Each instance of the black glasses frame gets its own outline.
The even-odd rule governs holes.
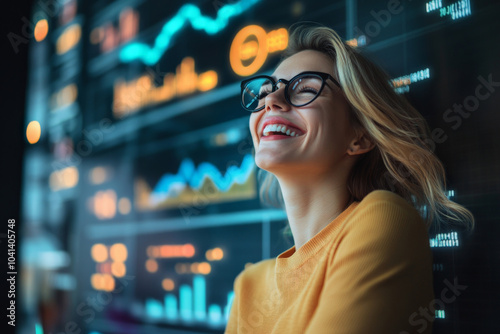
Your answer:
[[[243,97],[245,89],[248,83],[256,79],[264,78],[269,80],[272,84],[272,89],[271,94],[277,90],[277,85],[281,82],[285,84],[285,100],[291,105],[297,107],[301,107],[309,104],[313,102],[321,93],[326,83],[326,80],[329,79],[334,82],[334,84],[341,88],[341,86],[338,81],[329,74],[328,73],[312,71],[306,71],[298,74],[289,80],[281,79],[276,80],[270,76],[264,75],[260,75],[256,76],[246,79],[241,82],[241,104],[245,110],[252,112],[256,112],[261,111],[266,106],[264,105],[257,109],[250,109],[245,106],[243,101]],[[309,74],[317,75],[322,78],[322,84],[316,96],[310,101],[306,103],[297,105],[292,103],[288,92],[289,84],[299,77]]]

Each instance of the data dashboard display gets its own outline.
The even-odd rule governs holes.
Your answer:
[[[435,302],[431,300],[427,313],[418,315],[415,329],[430,325],[425,315],[432,314],[435,333],[480,332],[490,330],[488,319],[497,305],[478,287],[471,269],[479,266],[475,247],[498,232],[498,214],[490,203],[499,198],[498,163],[490,154],[498,141],[498,117],[499,46],[495,38],[499,28],[500,5],[493,1],[468,0],[396,1],[287,1],[283,0],[201,1],[120,0],[83,2],[70,0],[58,7],[59,13],[50,19],[47,63],[37,60],[33,68],[43,68],[51,79],[42,98],[48,123],[48,160],[52,164],[43,193],[53,200],[46,202],[50,224],[69,224],[74,234],[67,247],[76,264],[72,272],[77,282],[72,316],[84,333],[223,333],[232,303],[234,278],[248,265],[273,257],[293,246],[293,240],[284,234],[286,215],[283,210],[260,203],[258,175],[248,123],[250,115],[240,105],[240,81],[252,75],[272,73],[289,41],[289,27],[297,22],[317,22],[334,28],[349,44],[354,45],[386,70],[397,93],[406,96],[428,121],[433,135],[431,146],[443,162],[447,173],[447,196],[473,211],[481,228],[473,235],[451,227],[428,232],[434,257]],[[439,297],[451,287],[463,287],[451,299]],[[483,296],[486,304],[474,310],[473,301],[476,294]],[[64,218],[57,214],[63,205],[70,212]],[[84,303],[88,299],[96,301],[92,312]]]

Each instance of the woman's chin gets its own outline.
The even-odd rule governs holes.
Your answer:
[[[269,167],[270,169],[270,164],[268,163],[261,163],[257,162],[257,159],[255,162],[257,167],[259,167],[259,168],[267,171],[270,172]]]
[[[283,169],[285,167],[290,165],[291,161],[287,161],[279,157],[275,154],[267,154],[267,151],[266,154],[255,154],[255,164],[260,168],[274,174],[276,172]]]

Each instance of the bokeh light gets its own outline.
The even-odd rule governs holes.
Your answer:
[[[91,251],[91,255],[94,261],[99,262],[99,263],[102,262],[106,261],[108,258],[108,250],[106,246],[102,244],[96,244],[92,246]]]
[[[124,262],[127,258],[128,254],[127,249],[125,245],[121,243],[117,243],[117,244],[112,245],[110,249],[110,255],[111,259],[117,262]]]
[[[27,127],[26,134],[27,139],[30,144],[34,144],[38,142],[40,138],[41,134],[41,127],[39,122],[37,121],[31,121],[28,125]]]
[[[39,42],[43,41],[46,37],[48,33],[49,28],[48,21],[45,19],[41,19],[36,23],[34,31],[34,36],[36,41]]]

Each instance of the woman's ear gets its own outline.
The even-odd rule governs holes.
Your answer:
[[[349,146],[347,153],[350,155],[358,155],[366,153],[372,150],[375,146],[375,144],[370,140],[366,134],[362,133],[358,136],[358,137],[353,140]]]

